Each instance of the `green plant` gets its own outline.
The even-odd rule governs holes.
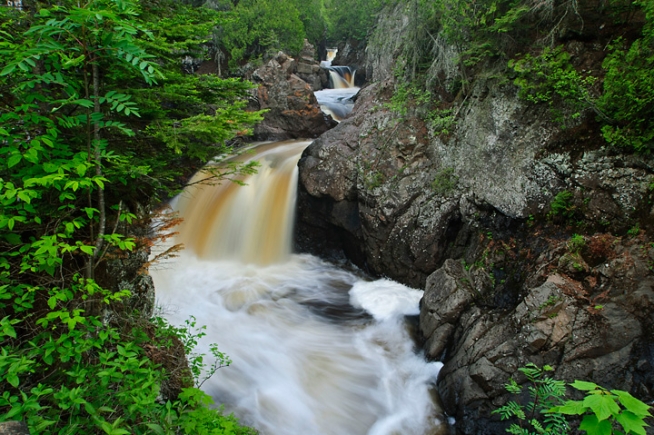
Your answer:
[[[152,319],[153,323],[157,326],[157,337],[164,340],[174,338],[180,341],[187,357],[189,369],[192,376],[192,380],[198,389],[221,368],[229,366],[232,362],[228,356],[218,350],[218,345],[214,343],[209,345],[210,355],[199,354],[194,351],[200,339],[206,336],[206,325],[198,326],[194,315],[185,321],[184,327],[175,327],[171,325],[161,317],[156,317]],[[170,341],[165,341],[170,347],[173,343]],[[213,360],[210,364],[206,363],[208,358]]]
[[[559,301],[560,301],[560,297],[556,295],[550,295],[547,300],[539,306],[539,310],[541,310],[548,307],[553,306]]]
[[[596,80],[594,76],[579,74],[570,62],[570,56],[560,45],[552,49],[545,47],[539,56],[526,55],[520,59],[509,61],[509,65],[518,75],[514,82],[520,88],[519,96],[533,103],[545,102],[549,104],[556,120],[565,126],[568,117],[575,119],[579,117],[584,109],[591,108],[597,108],[594,100],[591,95],[590,90]],[[573,115],[564,115],[559,108],[562,102]]]
[[[446,135],[449,134],[456,123],[456,112],[451,108],[449,109],[434,109],[427,114],[426,120],[427,124],[435,134],[442,134]]]
[[[385,103],[385,107],[396,113],[402,117],[406,116],[410,107],[415,106],[425,105],[431,101],[431,93],[427,90],[423,90],[417,80],[407,80],[404,76],[405,70],[398,64],[394,72],[396,79],[396,84],[394,92],[389,103]]]
[[[637,223],[627,231],[627,235],[630,237],[636,237],[640,232],[640,227],[638,223]]]
[[[235,68],[249,59],[254,59],[270,51],[283,50],[292,54],[297,54],[302,48],[306,32],[304,24],[301,19],[297,3],[293,1],[278,2],[269,0],[242,0],[237,2],[233,2],[233,6],[221,21],[221,29],[217,35],[221,43],[230,55],[230,67]],[[310,5],[316,2],[306,2]]]
[[[651,73],[654,62],[652,43],[654,39],[654,30],[652,29],[653,7],[648,1],[636,2],[645,9],[647,21],[643,29],[643,38],[636,40],[628,46],[625,41],[619,38],[612,44],[609,50],[609,54],[603,62],[603,67],[606,72],[603,84],[603,93],[599,102],[611,120],[602,127],[602,132],[606,141],[612,145],[642,152],[651,152],[654,147],[654,125],[652,119],[653,110],[651,104],[654,99],[654,80]]]
[[[654,146],[653,110],[654,92],[654,79],[650,73],[654,63],[652,43],[654,39],[654,6],[648,1],[630,1],[625,3],[633,10],[640,9],[646,19],[642,29],[642,37],[629,42],[620,36],[608,45],[608,54],[602,64],[603,74],[592,75],[591,71],[575,69],[570,61],[570,56],[562,46],[544,48],[539,56],[528,55],[510,61],[509,65],[518,75],[514,83],[520,87],[520,96],[533,103],[548,102],[556,119],[565,127],[567,117],[562,111],[569,112],[574,120],[586,109],[594,111],[600,121],[603,137],[610,145],[649,154]],[[615,9],[614,20],[621,21],[619,8],[624,7],[620,2],[610,2],[608,6]],[[602,78],[602,88],[595,87],[598,77]]]
[[[330,41],[344,41],[350,39],[355,39],[359,41],[365,41],[369,34],[370,30],[374,27],[377,16],[384,6],[391,3],[389,0],[355,0],[345,3],[334,0],[323,0],[323,14],[327,22],[327,36]]]
[[[123,0],[90,0],[82,4],[63,0],[52,6],[40,3],[30,12],[0,7],[0,93],[0,275],[0,420],[23,419],[33,433],[86,434],[228,434],[249,432],[210,407],[208,395],[193,387],[192,373],[182,378],[178,374],[188,370],[179,336],[162,343],[160,329],[134,307],[139,295],[122,288],[110,289],[108,262],[120,263],[150,242],[144,237],[132,237],[136,225],[150,226],[146,215],[134,212],[143,197],[165,187],[171,176],[177,153],[187,153],[188,147],[171,148],[147,133],[148,124],[171,117],[196,129],[193,136],[208,150],[221,149],[203,141],[201,125],[210,122],[223,126],[217,141],[232,138],[247,125],[238,106],[249,86],[230,86],[230,82],[177,77],[169,82],[162,72],[180,68],[169,56],[156,57],[146,47],[159,36],[146,28],[141,7],[154,5]],[[208,107],[213,100],[213,116],[203,113],[201,119],[170,102],[183,102],[189,93]],[[155,7],[165,9],[164,16],[195,22],[198,17],[181,6],[161,0]],[[181,50],[179,39],[189,51],[198,41],[178,27],[179,34],[164,39]],[[210,374],[222,364],[213,365],[204,358],[196,360],[197,373]],[[221,110],[231,100],[233,108]]]
[[[569,252],[578,254],[586,245],[586,241],[584,236],[578,234],[574,234],[567,243],[567,247]]]
[[[454,168],[450,167],[442,169],[438,171],[434,179],[431,184],[432,190],[437,194],[443,196],[447,195],[453,192],[456,188],[458,184],[458,176],[454,175]]]
[[[651,416],[649,411],[650,407],[627,392],[620,390],[608,390],[594,383],[576,380],[569,385],[585,394],[583,400],[566,400],[566,385],[563,381],[555,380],[546,376],[546,372],[552,372],[553,368],[546,365],[541,368],[532,363],[518,370],[527,376],[530,401],[524,406],[512,400],[491,413],[500,415],[501,420],[517,418],[518,422],[511,425],[505,432],[517,435],[534,435],[538,434],[557,435],[567,434],[570,428],[565,416],[569,415],[582,417],[579,429],[591,435],[645,435],[646,418]],[[512,378],[505,388],[512,394],[519,395],[523,389]],[[617,429],[619,424],[622,430]]]
[[[619,434],[628,434],[646,435],[645,427],[649,425],[643,420],[651,416],[648,405],[637,399],[627,392],[620,390],[608,390],[594,383],[576,380],[570,386],[585,393],[584,399],[578,401],[568,400],[562,405],[553,407],[549,412],[570,415],[583,416],[579,429],[593,435],[596,434],[609,435],[614,433]],[[622,427],[621,431],[616,428],[618,424]]]
[[[563,190],[556,195],[552,201],[550,205],[550,212],[548,213],[548,217],[561,216],[568,219],[573,217],[576,207],[572,204],[572,200],[575,194],[567,190]]]
[[[498,414],[502,421],[517,417],[518,423],[512,423],[506,432],[516,435],[548,434],[565,434],[570,427],[562,413],[550,413],[550,409],[563,403],[565,395],[565,383],[546,376],[546,372],[552,372],[553,368],[547,365],[540,368],[534,364],[530,363],[518,370],[525,375],[530,385],[528,387],[530,401],[526,404],[522,405],[515,401],[509,401],[503,406],[493,411],[492,414]],[[519,395],[522,391],[522,387],[512,378],[505,387],[510,394]]]

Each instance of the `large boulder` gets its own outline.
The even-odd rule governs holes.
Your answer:
[[[248,110],[267,110],[263,121],[254,127],[254,140],[283,140],[295,138],[312,138],[317,137],[334,126],[336,122],[322,112],[310,85],[295,74],[298,67],[298,61],[281,52],[264,65],[253,72],[249,78],[259,86],[253,92],[253,97],[249,105]]]
[[[312,45],[305,39],[303,48],[298,56],[297,60],[295,74],[310,85],[313,91],[317,91],[323,89],[328,82],[328,76],[326,71],[320,67],[320,63],[316,59],[316,51],[314,46]]]

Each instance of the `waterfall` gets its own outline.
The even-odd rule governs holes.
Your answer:
[[[338,89],[355,88],[354,81],[356,71],[348,66],[331,66],[327,68],[329,70],[332,87],[334,89]]]
[[[324,113],[331,115],[333,119],[339,122],[345,118],[352,110],[354,105],[352,98],[360,89],[354,86],[354,80],[356,71],[346,66],[331,66],[331,61],[329,61],[329,66],[325,67],[329,72],[332,89],[325,89],[314,93]]]
[[[191,180],[190,185],[178,199],[176,207],[184,220],[180,230],[180,241],[200,258],[215,258],[236,260],[263,265],[288,260],[291,250],[293,220],[292,215],[295,203],[295,186],[297,182],[297,165],[301,152],[310,143],[305,141],[276,143],[273,149],[268,145],[259,147],[256,155],[247,155],[245,161],[257,160],[260,165],[256,174],[246,181],[253,188],[244,188],[238,184],[227,182],[218,185],[202,182],[210,177],[210,173],[202,171]]]
[[[338,53],[338,49],[336,48],[327,48],[326,51],[326,60],[320,62],[321,67],[323,67],[327,68],[331,66],[332,62],[335,58],[337,53]]]
[[[422,292],[388,280],[370,280],[356,269],[339,267],[310,255],[291,254],[290,250],[297,171],[296,163],[308,141],[263,144],[246,157],[261,162],[258,174],[241,180],[247,185],[197,183],[208,175],[200,173],[172,205],[185,220],[176,241],[185,243],[187,247],[177,259],[151,271],[157,290],[157,301],[163,316],[177,326],[193,315],[199,325],[206,325],[206,336],[200,340],[198,351],[209,354],[209,345],[215,342],[233,361],[232,365],[221,369],[202,385],[203,389],[243,422],[256,428],[263,435],[356,435],[429,434],[446,433],[430,393],[441,363],[428,363],[415,351],[404,320],[406,315],[416,315]]]

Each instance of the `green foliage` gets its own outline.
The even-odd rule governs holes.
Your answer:
[[[575,234],[574,234],[568,242],[567,245],[569,252],[578,254],[586,245],[586,241],[583,235]]]
[[[504,43],[504,34],[513,33],[516,38],[515,32],[521,27],[525,25],[523,18],[530,9],[528,5],[520,1],[508,0],[478,0],[472,1],[450,0],[443,0],[435,3],[435,14],[439,19],[442,29],[442,33],[447,41],[458,46],[461,52],[461,63],[466,66],[473,66],[489,57],[506,55],[506,47]]]
[[[565,396],[565,383],[546,376],[547,372],[553,371],[552,367],[546,365],[542,369],[534,364],[530,363],[518,370],[526,376],[529,383],[528,389],[529,393],[529,403],[522,405],[515,401],[509,401],[503,406],[493,411],[492,414],[498,414],[502,420],[516,418],[519,422],[511,425],[505,432],[517,435],[531,435],[540,434],[557,435],[567,433],[569,426],[563,415],[549,412],[552,407],[562,404]],[[509,393],[516,395],[522,393],[522,387],[512,378],[506,388]]]
[[[627,231],[627,235],[630,237],[637,237],[640,232],[640,227],[638,223],[637,223]]]
[[[181,393],[162,390],[161,386],[176,374],[162,367],[182,337],[192,345],[194,333],[157,327],[129,308],[135,296],[126,290],[108,291],[100,280],[108,260],[122,259],[148,241],[129,236],[127,227],[138,218],[125,204],[139,202],[185,171],[173,165],[189,155],[207,160],[224,150],[223,141],[233,137],[259,116],[240,113],[248,86],[235,81],[167,74],[180,68],[173,55],[187,52],[201,42],[193,25],[200,16],[174,3],[160,2],[144,14],[140,4],[127,0],[92,0],[83,5],[65,1],[51,7],[41,3],[33,15],[10,8],[0,8],[0,94],[0,359],[0,421],[24,419],[33,433],[104,434],[222,434],[249,433],[232,418],[210,409],[210,399],[189,381],[180,380]],[[191,356],[194,375],[207,377],[229,361],[213,346],[213,360],[201,355]],[[173,144],[156,133],[177,124],[184,125],[183,138]],[[166,23],[187,23],[176,30],[144,21],[150,12]],[[164,341],[165,330],[175,340]],[[181,106],[193,102],[194,108]],[[205,378],[196,378],[198,386]]]
[[[654,147],[654,78],[651,73],[654,66],[654,50],[651,45],[654,40],[651,29],[652,7],[651,2],[641,2],[648,7],[648,25],[645,31],[645,38],[634,41],[627,49],[623,40],[618,40],[612,45],[610,53],[604,61],[603,66],[606,72],[604,80],[604,92],[600,99],[599,103],[612,121],[601,128],[605,139],[611,145],[643,152],[651,152]]]
[[[305,37],[308,41],[317,46],[317,45],[324,40],[327,29],[326,19],[323,13],[324,9],[323,4],[323,0],[294,0],[299,13],[299,17],[303,24],[305,31]]]
[[[548,213],[548,217],[561,216],[567,219],[572,218],[576,209],[572,202],[574,195],[571,191],[563,190],[556,195],[552,201],[550,205],[550,212]]]
[[[367,40],[370,30],[374,28],[378,14],[385,5],[393,3],[391,0],[353,0],[348,2],[344,2],[335,0],[323,0],[323,11],[327,24],[327,39],[332,42],[343,41],[350,39],[361,41]]]
[[[199,340],[206,335],[205,330],[206,326],[197,326],[195,317],[191,316],[185,323],[185,327],[175,327],[167,323],[163,318],[159,317],[154,318],[153,321],[158,328],[159,334],[159,338],[177,338],[181,343],[187,356],[190,370],[197,388],[201,388],[205,381],[211,378],[220,368],[227,367],[232,363],[231,359],[225,354],[219,351],[216,344],[210,344],[211,357],[213,361],[209,366],[207,363],[205,354],[199,354],[194,352]],[[168,345],[172,345],[173,342],[167,340]]]
[[[0,383],[3,392],[0,398],[0,421],[21,419],[26,421],[32,433],[101,434],[145,434],[149,433],[178,434],[251,434],[249,429],[240,427],[233,417],[225,417],[218,411],[209,408],[213,401],[197,388],[185,387],[179,396],[162,402],[160,386],[169,375],[152,361],[155,353],[167,358],[176,342],[155,338],[173,336],[184,341],[189,352],[198,339],[190,329],[169,327],[159,319],[157,331],[149,336],[143,324],[123,323],[131,317],[107,324],[100,316],[90,315],[88,306],[99,305],[109,309],[129,296],[129,292],[112,293],[101,288],[93,281],[77,277],[75,285],[65,289],[52,288],[47,293],[47,306],[38,311],[30,310],[36,315],[35,319],[3,317],[0,338]],[[11,301],[10,287],[4,284],[0,293],[2,311],[24,312],[31,299],[20,298]],[[210,376],[225,359],[223,355],[204,376]],[[23,329],[28,326],[33,330],[27,335]]]
[[[595,77],[588,75],[584,76],[575,70],[570,61],[570,56],[560,45],[552,49],[545,47],[540,55],[534,56],[528,54],[518,60],[511,60],[508,65],[518,74],[514,82],[520,88],[519,96],[533,103],[545,102],[549,104],[555,118],[561,125],[566,126],[567,118],[576,119],[580,117],[583,110],[594,105],[590,92],[590,87],[597,81]],[[561,112],[562,107],[571,114]]]
[[[604,74],[593,76],[586,72],[582,74],[572,66],[569,55],[562,46],[546,48],[537,56],[526,55],[522,59],[509,61],[509,65],[518,75],[515,82],[520,88],[520,96],[533,103],[546,102],[553,108],[556,119],[565,125],[565,117],[558,107],[563,107],[572,114],[572,118],[578,118],[585,109],[594,111],[602,125],[603,136],[608,144],[629,150],[650,153],[654,145],[654,80],[651,71],[654,66],[654,5],[648,1],[629,1],[629,6],[641,9],[646,19],[642,32],[642,37],[630,43],[621,38],[612,41],[603,64]],[[602,77],[602,89],[593,89],[593,84]],[[610,4],[615,9],[621,5]]]
[[[220,42],[230,54],[230,66],[236,68],[243,60],[254,59],[267,52],[281,50],[294,55],[302,49],[306,32],[296,2],[292,1],[279,2],[272,0],[242,0],[237,2],[228,15],[227,19],[222,22],[222,30],[219,36]]]
[[[454,109],[450,108],[451,109],[435,109],[429,112],[426,118],[426,121],[431,130],[436,134],[442,134],[446,135],[450,133],[452,129],[456,124],[456,118],[457,114]]]
[[[385,104],[385,106],[402,117],[407,116],[409,108],[413,105],[422,105],[427,104],[430,100],[431,95],[428,91],[422,90],[416,81],[405,81],[400,79],[397,83],[396,87],[390,102]]]
[[[579,429],[591,435],[631,434],[638,435],[646,435],[645,427],[649,425],[643,420],[651,416],[648,405],[637,399],[627,392],[620,390],[608,390],[593,383],[578,380],[570,385],[574,388],[585,393],[584,399],[579,401],[568,400],[562,405],[554,407],[549,412],[567,415],[583,416]],[[618,424],[622,427],[621,431],[615,429]]]
[[[565,400],[566,392],[565,383],[545,376],[545,372],[554,371],[550,366],[539,367],[529,362],[526,367],[518,369],[526,376],[529,383],[529,402],[524,406],[512,400],[492,413],[498,414],[502,420],[516,418],[519,423],[513,423],[506,431],[507,433],[523,435],[548,434],[557,435],[567,434],[570,427],[566,419],[566,415],[583,416],[579,429],[590,435],[610,435],[614,434],[631,435],[645,435],[646,418],[651,416],[648,405],[637,399],[627,392],[620,390],[608,390],[594,383],[577,380],[568,385],[586,394],[582,400]],[[519,395],[523,387],[517,384],[512,378],[505,388],[510,394]],[[622,430],[615,429],[620,425]]]
[[[421,77],[409,80],[404,77],[406,73],[403,68],[397,67],[395,71],[396,85],[391,99],[384,106],[402,117],[406,117],[411,107],[417,108],[419,112],[426,112],[423,118],[431,130],[436,134],[443,134],[447,135],[456,123],[457,112],[452,108],[445,109],[439,108],[428,110],[429,107],[433,107],[435,102],[430,91],[424,88],[427,87]]]
[[[457,187],[458,181],[458,176],[454,175],[454,168],[448,167],[440,170],[436,175],[431,185],[432,190],[437,194],[441,196],[444,196],[450,193]]]

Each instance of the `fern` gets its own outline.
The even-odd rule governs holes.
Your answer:
[[[513,423],[505,432],[516,435],[557,435],[566,434],[569,427],[564,415],[551,413],[550,409],[563,403],[565,399],[566,389],[564,382],[545,376],[547,372],[553,371],[552,367],[546,365],[541,368],[530,362],[524,367],[519,369],[526,377],[530,384],[528,388],[530,401],[523,406],[514,401],[510,401],[491,413],[499,415],[502,421],[516,418],[519,423]],[[517,395],[522,391],[522,387],[512,378],[505,386],[509,393]]]

